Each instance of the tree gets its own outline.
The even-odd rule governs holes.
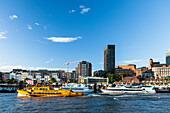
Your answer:
[[[17,83],[17,80],[15,79],[14,78],[13,83]]]
[[[170,78],[169,76],[168,76],[166,76],[166,80],[168,80],[169,82]]]
[[[159,76],[157,73],[157,76],[156,74],[158,80]]]
[[[76,80],[73,79],[73,83],[76,83]]]
[[[4,83],[3,82],[0,78],[0,83]]]
[[[21,79],[21,81],[19,81],[19,84],[23,84],[24,83]]]
[[[41,83],[44,83],[44,80],[41,80]]]
[[[56,80],[54,77],[53,77],[51,77],[50,80],[52,83],[57,81]]]
[[[13,78],[11,78],[11,83],[17,83],[17,80]]]
[[[26,79],[25,77],[24,82],[27,82],[25,81],[30,79],[27,78]]]
[[[108,76],[109,82],[109,83],[113,83],[113,74],[110,72],[109,71],[106,75],[107,78]]]
[[[6,83],[10,84],[8,83],[11,83],[11,81],[12,80],[8,79],[7,78]]]
[[[140,79],[141,77],[141,75],[138,75],[137,78]]]

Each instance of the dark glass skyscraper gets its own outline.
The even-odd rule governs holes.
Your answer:
[[[104,69],[105,71],[109,71],[114,72],[115,68],[115,45],[107,45],[104,49]]]
[[[166,64],[170,65],[170,49],[168,49],[166,53]]]

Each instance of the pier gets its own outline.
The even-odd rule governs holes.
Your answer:
[[[14,84],[9,85],[5,84],[0,84],[0,93],[13,93],[17,92],[18,87],[19,86],[15,84],[13,85]]]

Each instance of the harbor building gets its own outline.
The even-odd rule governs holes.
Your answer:
[[[168,76],[170,76],[170,65],[166,64],[160,64],[160,62],[153,62],[152,58],[151,60],[150,58],[149,63],[148,69],[150,69],[148,71],[154,75],[155,79],[164,79]]]
[[[170,65],[170,49],[168,49],[166,53],[166,64],[169,65]]]
[[[153,74],[154,72],[154,77],[157,79],[165,79],[166,77],[170,77],[170,65],[164,64],[160,65],[156,65],[153,67],[152,68]]]
[[[114,72],[115,70],[115,45],[107,45],[104,49],[104,71],[106,71],[109,72],[107,71]]]
[[[109,82],[108,78],[96,77],[79,77],[78,82],[78,83],[87,84],[94,84],[95,83],[100,85],[103,84],[108,84],[108,80]]]
[[[128,64],[130,65],[119,65],[115,66],[115,74],[118,75],[121,73],[125,73],[132,76],[135,74],[136,70],[136,65],[132,64]]]

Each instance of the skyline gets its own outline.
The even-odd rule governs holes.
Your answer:
[[[34,0],[24,1],[15,0],[11,1],[7,0],[6,1],[0,0],[0,49],[1,53],[0,58],[0,71],[2,71],[16,67],[30,69],[48,68],[49,69],[62,69],[66,70],[67,66],[62,66],[62,64],[69,62],[84,60],[92,63],[93,70],[104,70],[104,47],[109,44],[114,44],[116,49],[115,48],[116,65],[122,65],[135,64],[139,67],[144,66],[148,66],[150,57],[155,61],[159,61],[165,64],[166,50],[170,49],[169,43],[170,41],[170,14],[169,16],[170,8],[170,1],[167,0],[163,1],[156,0],[146,1],[122,0],[124,1],[114,0],[102,1],[92,0],[94,1],[86,0],[65,0],[59,1],[49,0],[51,1],[42,0],[32,1]],[[79,64],[71,64],[69,69],[74,69]]]

